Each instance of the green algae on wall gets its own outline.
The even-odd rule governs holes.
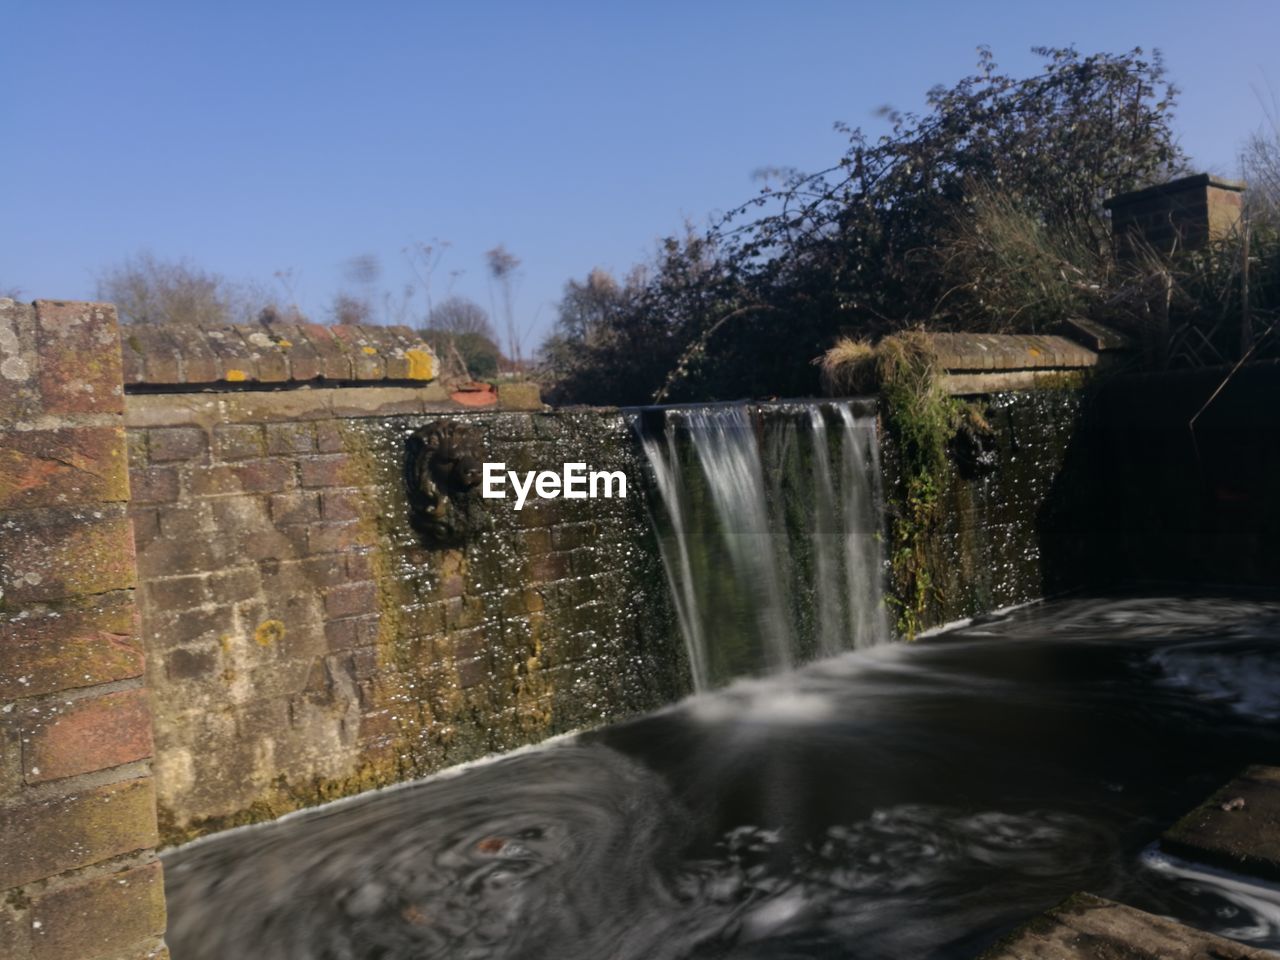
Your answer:
[[[902,447],[891,431],[883,442],[887,510],[891,523],[910,527],[911,535],[895,541],[896,549],[911,548],[916,571],[911,577],[890,577],[890,592],[898,609],[913,611],[905,634],[1035,599],[1062,583],[1063,575],[1049,565],[1046,551],[1058,502],[1064,492],[1060,481],[1084,406],[1084,394],[1072,386],[968,398],[969,414],[983,421],[981,462],[975,463],[972,451],[962,450],[956,434],[944,438],[943,454],[924,480],[906,481]]]

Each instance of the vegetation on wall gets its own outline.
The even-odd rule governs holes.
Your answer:
[[[809,361],[843,332],[870,340],[927,323],[931,328],[1034,331],[1058,313],[1064,297],[1095,301],[1107,281],[1109,238],[1102,202],[1109,195],[1166,179],[1183,163],[1169,123],[1175,96],[1159,58],[1140,52],[1085,55],[1068,48],[1040,50],[1045,70],[1032,78],[1016,78],[1000,72],[989,52],[983,50],[977,72],[951,87],[930,90],[925,114],[889,112],[890,132],[877,140],[848,127],[849,147],[835,165],[816,174],[793,174],[729,214],[707,232],[666,240],[652,264],[617,285],[611,308],[586,330],[565,314],[544,355],[553,397],[564,400],[635,402],[814,392]]]
[[[962,428],[980,432],[989,429],[977,410],[948,394],[940,384],[941,369],[929,337],[918,329],[882,338],[874,347],[866,342],[843,338],[820,359],[821,375],[828,392],[839,394],[879,392],[885,427],[892,440],[896,458],[895,487],[888,492],[890,582],[886,600],[896,608],[898,634],[908,639],[914,638],[922,626],[931,598],[932,580],[927,552],[941,518],[940,494],[949,468],[948,447]]]

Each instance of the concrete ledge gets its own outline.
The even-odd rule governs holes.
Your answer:
[[[1199,931],[1185,925],[1085,893],[1079,893],[1034,919],[981,955],[980,960],[1150,960],[1274,960],[1273,954]]]
[[[1009,334],[933,333],[929,338],[942,366],[949,372],[970,371],[1049,369],[1087,369],[1096,365],[1098,354],[1065,337]]]
[[[435,382],[421,387],[381,387],[311,388],[274,392],[187,393],[137,394],[126,397],[125,423],[128,428],[179,426],[211,427],[217,423],[265,423],[279,421],[308,421],[335,418],[366,418],[399,415],[475,412],[453,401],[445,388]],[[546,409],[536,398],[536,386],[533,392],[499,390],[497,403],[485,409],[491,412],[517,411],[536,412]]]
[[[316,381],[355,383],[394,381],[426,382],[437,378],[439,366],[433,350],[408,327],[265,323],[199,327],[180,325],[132,325],[121,329],[125,389],[130,390],[182,390],[197,387],[230,389],[250,387],[280,389]]]
[[[1215,793],[1166,832],[1161,839],[1162,848],[1187,859],[1272,881],[1280,880],[1280,767],[1252,766]]]

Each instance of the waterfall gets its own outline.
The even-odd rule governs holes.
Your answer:
[[[881,586],[883,570],[879,460],[874,416],[867,408],[844,403],[738,404],[644,410],[635,421],[657,494],[653,517],[680,628],[684,638],[695,690],[707,690],[740,675],[786,671],[800,661],[874,644],[889,636]]]

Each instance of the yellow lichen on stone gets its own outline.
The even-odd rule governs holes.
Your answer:
[[[288,349],[292,347],[292,342],[286,339],[280,339],[276,344],[282,349]]]
[[[366,354],[371,356],[376,354],[376,349],[370,346],[364,346],[361,351]]]
[[[268,646],[280,640],[285,636],[286,628],[282,621],[274,619],[270,619],[259,625],[255,631],[255,641],[261,646]]]
[[[230,382],[239,382],[244,381],[248,378],[244,371],[237,369],[229,369],[226,374],[225,379]]]
[[[409,379],[428,380],[434,379],[436,375],[435,358],[428,350],[413,348],[405,351],[405,356],[409,364]]]

